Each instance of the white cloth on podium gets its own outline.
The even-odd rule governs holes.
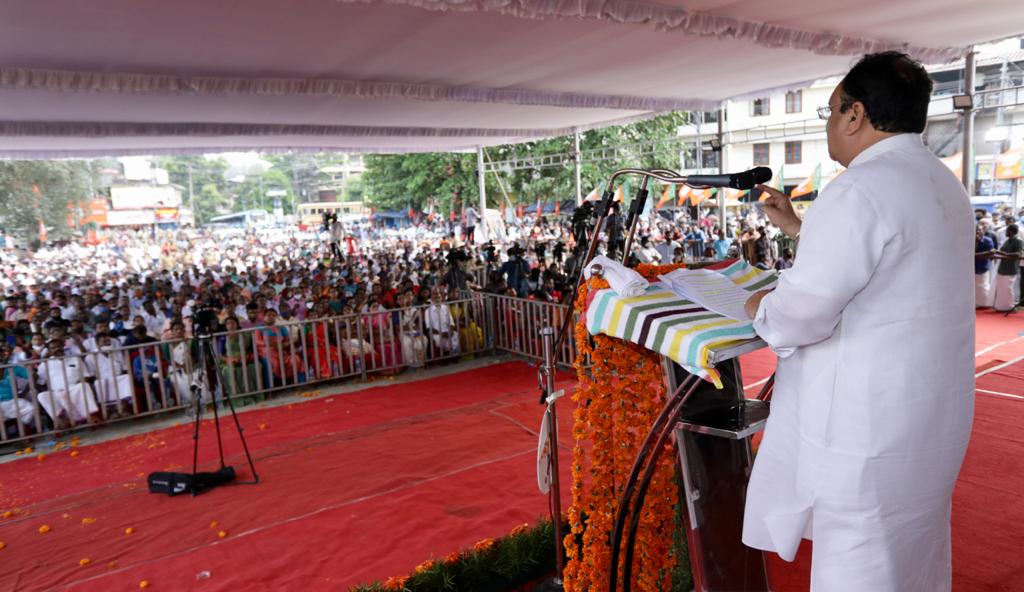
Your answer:
[[[801,231],[801,243],[794,267],[783,273],[774,292],[763,298],[753,324],[759,335],[775,349],[794,348],[778,362],[772,408],[748,486],[743,541],[751,547],[774,551],[792,561],[802,537],[813,539],[812,592],[943,592],[951,590],[950,500],[971,432],[974,397],[974,300],[968,275],[973,268],[973,216],[968,198],[955,176],[925,148],[917,134],[901,134],[876,143],[855,158],[846,172],[828,185],[809,210]]]
[[[602,276],[609,284],[612,290],[622,297],[631,298],[642,295],[649,286],[649,282],[635,271],[603,255],[596,255],[587,265],[585,269],[585,278],[590,279],[594,265],[602,266]]]
[[[591,334],[603,334],[635,343],[665,356],[681,365],[689,372],[712,382],[719,388],[723,387],[720,374],[710,360],[711,351],[756,336],[751,321],[731,319],[710,311],[677,294],[662,282],[655,282],[649,286],[643,295],[629,298],[620,296],[610,289],[598,290],[589,301],[586,311],[586,325]],[[776,273],[758,269],[741,260],[717,271],[748,292],[774,287],[777,280]]]
[[[997,311],[1003,312],[1012,310],[1016,305],[1019,300],[1019,276],[1015,275],[1012,276],[997,274],[995,284],[993,308]]]

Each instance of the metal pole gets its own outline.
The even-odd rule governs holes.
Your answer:
[[[193,227],[197,226],[198,217],[196,211],[194,203],[193,174],[191,164],[189,164],[187,168],[188,176],[188,185],[190,209],[193,217]]]
[[[973,107],[975,80],[975,54],[973,46],[967,52],[965,57],[964,78],[964,93],[970,96],[972,100],[972,106],[963,110],[962,162],[962,180],[968,195],[973,195],[975,174],[974,167],[974,119],[975,115]]]
[[[541,331],[544,360],[544,368],[543,373],[547,407],[546,411],[548,415],[551,482],[550,494],[552,498],[551,503],[556,555],[556,568],[555,583],[561,585],[564,564],[562,535],[561,500],[560,496],[557,429],[556,400],[554,396],[556,364],[554,353],[554,343],[555,329],[546,325]]]
[[[479,146],[477,152],[477,171],[479,196],[480,204],[478,227],[483,231],[480,236],[482,240],[476,242],[486,242],[489,238],[488,224],[486,214],[486,194],[483,147]]]
[[[583,202],[582,191],[581,171],[582,161],[582,156],[580,148],[580,141],[581,137],[578,130],[574,130],[574,152],[573,156],[574,162],[576,201],[577,206],[581,206]]]
[[[721,107],[718,112],[717,131],[717,136],[719,144],[719,173],[724,175],[725,167],[725,162],[726,148],[724,143],[723,122],[725,111],[724,107]],[[720,188],[718,192],[719,226],[723,237],[727,236],[725,190]],[[715,241],[717,237],[711,237],[711,242]]]

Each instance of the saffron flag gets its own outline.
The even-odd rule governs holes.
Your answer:
[[[739,200],[748,193],[748,190],[741,190],[729,188],[724,189],[724,195],[727,200]]]
[[[717,191],[717,189],[711,188],[698,190],[691,190],[690,195],[690,202],[691,206],[697,206],[704,201],[712,197]]]
[[[599,200],[599,192],[596,186],[584,199],[584,201],[595,201]]]
[[[1024,177],[1024,148],[1015,148],[1007,151],[997,157],[995,175],[997,179],[1010,179]]]
[[[791,193],[791,197],[793,198],[809,194],[819,190],[821,183],[821,164],[819,163],[815,168],[813,173],[799,184]]]
[[[673,190],[673,185],[670,184],[665,186],[661,197],[656,205],[656,209],[661,209],[665,203],[669,202],[672,199],[674,191]]]
[[[686,204],[691,192],[694,190],[687,185],[679,185],[677,206],[682,206]]]
[[[778,191],[784,192],[784,165],[779,167],[779,169],[777,174],[771,186]],[[762,192],[758,199],[759,202],[764,202],[767,198],[768,194],[766,192]]]
[[[559,216],[561,212],[561,206],[560,208],[561,202],[560,200],[556,200],[555,203],[554,210],[554,214],[555,216]]]

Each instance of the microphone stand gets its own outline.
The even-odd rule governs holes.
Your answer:
[[[576,261],[575,278],[572,291],[568,299],[562,301],[569,306],[556,340],[552,340],[553,332],[552,327],[544,327],[541,331],[545,359],[538,373],[541,393],[540,403],[546,405],[545,413],[550,418],[548,440],[550,452],[549,468],[551,481],[550,495],[556,550],[556,576],[544,584],[545,589],[561,590],[564,555],[561,537],[561,506],[558,468],[558,448],[555,404],[558,397],[554,391],[554,375],[557,367],[556,356],[565,342],[574,323],[574,305],[583,281],[585,267],[594,257],[615,194],[614,187],[615,181],[622,175],[639,175],[643,177],[640,190],[631,205],[627,221],[629,228],[623,255],[623,264],[627,262],[638,223],[648,195],[648,183],[652,178],[664,183],[675,184],[685,184],[699,189],[707,186],[689,183],[688,177],[670,169],[653,169],[625,168],[614,172],[610,178],[600,201],[594,213],[596,220],[591,231],[585,257]],[[573,254],[578,257],[581,253],[582,240],[587,233],[581,232]]]

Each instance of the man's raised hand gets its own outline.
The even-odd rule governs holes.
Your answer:
[[[774,188],[764,185],[756,186],[768,195],[762,203],[763,210],[773,224],[777,226],[786,234],[791,237],[795,237],[800,231],[802,221],[796,213],[789,197]]]

